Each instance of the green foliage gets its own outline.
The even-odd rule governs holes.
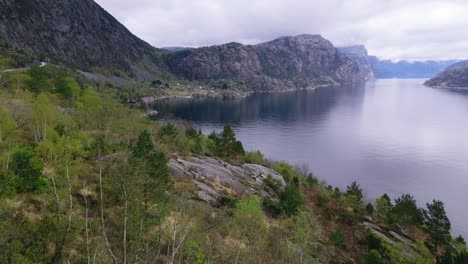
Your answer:
[[[160,80],[153,80],[151,84],[152,84],[153,87],[157,87],[162,85],[162,81]]]
[[[12,150],[11,157],[11,169],[13,173],[17,176],[16,183],[16,190],[19,192],[29,192],[38,190],[46,185],[44,180],[42,176],[43,164],[36,152],[31,146],[23,145],[16,148]]]
[[[171,123],[167,123],[167,124],[161,127],[160,132],[160,136],[164,136],[175,137],[178,135],[178,131],[176,127]]]
[[[298,254],[304,263],[311,263],[315,262],[310,256],[314,255],[313,253],[321,252],[321,247],[320,242],[322,239],[322,230],[316,215],[314,215],[312,211],[302,210],[297,212],[297,214],[292,217],[293,222],[291,239],[290,246],[296,254]]]
[[[223,195],[225,196],[221,196],[218,201],[221,206],[225,206],[233,208],[237,208],[236,207],[239,201],[239,198],[233,196],[227,195]]]
[[[45,69],[42,67],[36,66],[34,66],[27,72],[30,78],[30,79],[26,80],[26,83],[30,91],[34,93],[38,94],[41,92],[47,91],[49,89],[49,85],[46,74],[45,73]]]
[[[370,203],[369,202],[366,206],[366,208],[365,208],[368,214],[372,215],[374,212],[374,206]]]
[[[258,164],[262,165],[267,166],[269,163],[264,156],[260,151],[255,151],[253,152],[247,152],[244,158],[244,162],[247,163]]]
[[[365,264],[385,264],[387,263],[380,253],[376,250],[370,250],[366,255],[364,261]]]
[[[73,78],[61,76],[56,79],[55,84],[55,92],[60,94],[66,99],[76,98],[79,96],[80,92],[80,88],[79,86]]]
[[[382,240],[369,230],[367,230],[366,235],[366,240],[369,252],[373,250],[380,252],[383,250],[382,245]]]
[[[259,199],[255,196],[251,196],[242,199],[238,202],[234,211],[232,219],[230,222],[229,229],[237,239],[243,242],[248,250],[254,250],[260,246],[268,230],[267,218],[263,212]],[[243,263],[252,262],[253,257],[250,253],[247,257],[249,260],[242,261]],[[239,254],[242,250],[242,248],[238,248]]]
[[[270,175],[268,175],[266,179],[264,181],[265,185],[272,189],[275,193],[280,193],[282,186],[283,186],[281,181],[277,179],[275,179]]]
[[[104,103],[100,97],[92,87],[88,87],[83,91],[81,96],[78,99],[76,103],[76,110],[81,114],[77,116],[77,122],[80,128],[83,129],[89,128],[90,129],[98,129],[102,127],[101,119],[104,115]]]
[[[52,263],[52,257],[48,248],[49,244],[53,239],[56,228],[53,224],[50,218],[46,217],[38,222],[33,222],[22,216],[14,216],[0,211],[0,215],[7,216],[6,220],[0,222],[0,235],[2,238],[0,241],[0,263]]]
[[[423,215],[421,210],[417,207],[416,200],[409,194],[404,194],[395,200],[395,204],[391,211],[392,217],[399,223],[406,224],[410,224],[421,225],[423,222]]]
[[[358,201],[361,201],[363,197],[362,189],[358,183],[356,182],[351,182],[353,183],[349,186],[347,186],[347,190],[346,193],[347,195],[351,195],[357,198]]]
[[[464,250],[454,257],[454,259],[453,264],[468,264],[468,252],[465,250]]]
[[[424,221],[428,229],[430,236],[430,241],[434,247],[434,252],[438,252],[437,250],[439,246],[448,245],[451,240],[450,232],[451,224],[446,214],[443,202],[434,199],[432,203],[427,203],[427,209],[423,210],[425,221]]]
[[[335,246],[340,249],[345,250],[346,248],[346,242],[344,233],[340,230],[334,230],[330,235],[330,242]]]
[[[142,130],[138,138],[138,140],[133,150],[133,156],[138,159],[144,159],[148,158],[153,154],[154,150],[154,145],[150,134],[148,130]]]
[[[5,140],[9,138],[16,127],[16,123],[14,119],[11,116],[4,108],[0,106],[0,143]]]
[[[272,201],[271,199],[265,199],[263,202],[263,206],[265,210],[274,216],[278,216],[283,214],[289,216],[295,215],[299,211],[300,207],[304,204],[304,198],[297,184],[288,184],[285,188],[279,195],[279,202]],[[270,182],[275,186],[271,188],[280,188],[281,184],[278,182]]]
[[[185,136],[188,138],[196,138],[202,136],[202,134],[201,130],[198,130],[198,132],[195,128],[191,127],[190,127],[185,130]]]
[[[206,255],[198,241],[193,240],[189,240],[187,243],[187,252],[185,253],[186,257],[190,262],[188,263],[197,264],[209,264],[211,263],[210,258]]]
[[[299,176],[299,172],[292,166],[286,162],[276,162],[273,167],[275,171],[276,171],[282,175],[287,182],[291,182],[294,178]]]
[[[16,181],[16,177],[12,172],[8,171],[0,171],[0,197],[3,195],[10,195],[15,194],[16,190],[16,185],[17,185]]]
[[[220,134],[214,132],[209,135],[209,139],[211,139],[214,143],[214,147],[213,152],[216,156],[224,158],[237,159],[245,155],[245,151],[241,142],[236,139],[235,134],[231,126],[226,125],[223,130]]]
[[[304,203],[304,199],[301,192],[298,187],[298,186],[290,184],[291,185],[286,186],[285,190],[280,194],[280,207],[283,213],[287,215],[292,215],[296,214],[299,209],[303,204]]]
[[[390,198],[387,194],[384,194],[384,195],[376,200],[376,212],[379,217],[385,222],[386,222],[389,220],[391,209],[392,211],[393,205]]]
[[[466,242],[463,236],[459,235],[455,238],[456,243],[457,242],[458,243],[466,246]]]

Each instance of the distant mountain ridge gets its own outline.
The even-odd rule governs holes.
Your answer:
[[[11,45],[28,50],[84,71],[108,71],[111,75],[126,76],[136,80],[152,80],[162,72],[192,81],[210,82],[217,81],[239,84],[257,91],[269,91],[306,88],[321,85],[333,85],[358,82],[374,78],[429,78],[456,61],[398,62],[382,61],[373,56],[369,56],[363,45],[337,48],[329,41],[318,35],[303,35],[279,38],[255,45],[246,45],[235,43],[199,48],[179,47],[155,48],[134,35],[102,8],[92,0],[0,0],[0,38]]]
[[[434,60],[422,61],[413,61],[401,60],[397,62],[394,62],[390,60],[381,60],[375,56],[369,55],[364,45],[355,45],[351,46],[339,47],[339,50],[357,61],[362,68],[362,71],[367,71],[371,74],[367,77],[384,78],[431,78],[449,66],[459,62],[459,60],[444,60],[438,61]]]
[[[449,88],[464,88],[468,89],[468,60],[466,60],[455,64],[449,67],[429,80],[425,82],[425,86],[426,85],[434,87]]]
[[[364,80],[367,73],[363,73],[358,63],[335,48],[331,42],[318,35],[301,35],[293,37],[283,37],[267,42],[256,45],[245,45],[238,43],[230,43],[222,45],[186,50],[168,54],[167,63],[169,70],[177,76],[181,76],[189,80],[231,80],[246,83],[256,91],[268,91],[286,89],[297,89],[311,87],[323,84],[336,84],[353,83]]]
[[[195,49],[180,47],[172,47],[165,50],[155,48],[134,35],[102,8],[92,0],[0,0],[0,38],[13,46],[26,49],[83,71],[99,71],[113,75],[126,76],[138,80],[150,80],[162,72],[193,81],[209,82],[215,80],[238,83],[257,91],[296,89],[317,86],[315,85],[352,83],[364,80],[366,74],[362,73],[359,64],[335,48],[331,42],[318,35],[304,35],[293,37],[282,37],[275,40],[255,45],[244,45],[235,43]]]
[[[378,78],[430,78],[442,71],[449,66],[454,64],[458,62],[458,60],[447,60],[437,61],[433,60],[423,61],[410,61],[402,60],[395,62],[388,60],[381,60],[374,56],[369,56],[369,63],[377,79]]]
[[[196,48],[192,47],[183,47],[176,46],[172,47],[163,47],[160,49],[172,52],[175,52],[194,49]]]

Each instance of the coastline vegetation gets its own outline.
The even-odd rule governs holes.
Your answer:
[[[226,126],[222,132],[205,135],[194,128],[154,122],[145,118],[140,110],[128,107],[127,96],[81,78],[68,69],[49,66],[0,74],[0,251],[0,263],[275,263],[468,263],[465,238],[451,236],[451,226],[442,202],[434,200],[421,209],[409,193],[392,200],[386,193],[375,201],[367,201],[360,185],[353,181],[344,192],[322,182],[306,168],[299,168],[284,162],[269,161],[259,152],[246,152],[230,126]],[[188,198],[188,190],[172,178],[168,165],[168,159],[193,155],[210,156],[235,165],[253,163],[272,168],[284,177],[286,184],[283,190],[280,183],[270,178],[263,182],[276,192],[278,200],[252,196],[221,198],[217,207]],[[400,243],[387,238],[390,232],[402,237]],[[1,57],[2,69],[10,68],[11,62]]]

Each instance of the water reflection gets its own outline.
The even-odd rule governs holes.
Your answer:
[[[319,177],[327,180],[330,184],[343,188],[355,180],[363,185],[369,200],[386,193],[394,197],[406,193],[412,193],[422,206],[434,198],[444,201],[455,231],[468,236],[468,211],[463,202],[468,200],[468,122],[468,94],[458,92],[428,88],[421,85],[425,80],[407,80],[378,80],[357,86],[323,88],[312,91],[298,91],[289,93],[256,95],[238,101],[226,101],[214,99],[172,100],[158,103],[154,108],[162,113],[162,118],[179,118],[191,121],[205,132],[221,129],[225,123],[232,124],[238,136],[249,150],[260,150],[272,159],[289,161],[296,164],[308,164]]]

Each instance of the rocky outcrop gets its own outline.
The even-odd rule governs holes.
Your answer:
[[[255,194],[261,197],[268,197],[272,199],[277,199],[277,195],[274,190],[265,183],[268,178],[284,187],[285,182],[282,176],[272,169],[256,164],[247,164],[236,166],[223,161],[208,157],[191,157],[187,159],[177,158],[169,160],[169,167],[174,177],[183,180],[188,180],[194,183],[197,188],[196,194],[198,199],[211,203],[215,202],[222,196],[227,195],[238,196]]]
[[[367,50],[364,45],[353,45],[355,46],[340,47],[339,50],[343,53],[347,55],[357,63],[360,69],[360,71],[363,76],[364,80],[369,80],[374,79],[374,73],[369,62],[369,58]]]
[[[181,51],[168,54],[167,59],[167,65],[172,73],[190,80],[206,81],[215,80],[229,80],[245,83],[256,91],[264,91],[305,88],[326,84],[339,84],[360,82],[365,79],[360,67],[355,61],[335,48],[331,42],[318,35],[302,35],[294,37],[283,37],[267,42],[256,45],[245,45],[238,43],[231,43],[223,45]]]
[[[433,87],[450,88],[464,89],[468,89],[468,60],[453,65],[448,68],[429,80],[425,82],[425,85]]]
[[[68,65],[77,67],[87,71],[94,67],[101,67],[110,71],[122,71],[136,74],[132,77],[141,79],[150,75],[151,70],[158,68],[162,62],[156,58],[162,51],[154,48],[131,33],[113,17],[92,0],[63,0],[59,1],[47,0],[0,0],[0,38],[8,43],[17,47],[26,49]]]

